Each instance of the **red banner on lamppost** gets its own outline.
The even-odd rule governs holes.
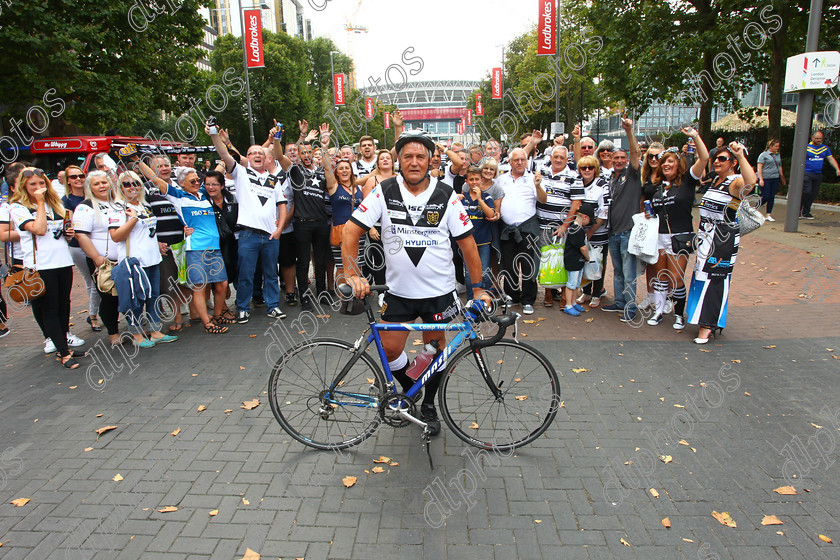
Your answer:
[[[468,126],[472,126],[472,110],[468,109],[466,111],[466,125]]]
[[[344,74],[334,74],[334,81],[333,85],[334,91],[334,105],[345,105],[345,78]]]
[[[476,101],[475,105],[476,109],[475,112],[476,116],[483,116],[483,110],[482,95],[480,94],[476,94]]]
[[[367,97],[365,100],[365,118],[368,120],[372,120],[374,117],[374,105],[373,98]]]
[[[261,13],[261,9],[249,9],[244,11],[245,30],[244,31],[247,68],[254,68],[265,67],[262,32]]]
[[[385,112],[384,115],[384,128],[387,130],[391,129],[391,124],[390,119],[391,115],[390,112]]]
[[[556,13],[554,0],[538,0],[538,50],[537,55],[551,55],[555,54],[555,43]]]
[[[502,68],[493,68],[491,78],[491,85],[492,99],[502,99],[503,95]]]

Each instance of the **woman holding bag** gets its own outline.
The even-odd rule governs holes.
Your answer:
[[[107,270],[118,262],[117,243],[111,241],[108,228],[109,214],[120,210],[114,201],[113,190],[108,174],[101,171],[92,171],[85,180],[84,187],[85,199],[77,205],[73,215],[73,225],[76,240],[86,256],[86,267],[93,278],[100,300],[99,315],[108,333],[111,345],[116,346],[121,343],[118,325],[119,317],[117,296],[111,289],[103,290],[98,279],[98,272]]]
[[[65,227],[64,220],[65,210],[43,170],[30,167],[23,170],[17,179],[15,192],[10,201],[10,217],[20,235],[21,255],[24,266],[37,271],[43,283],[42,296],[31,300],[31,307],[37,321],[55,345],[58,359],[65,368],[76,369],[81,365],[74,358],[83,357],[87,352],[69,351],[66,334],[69,326],[70,300],[73,278],[72,272],[73,260],[66,240],[73,236],[72,225]]]
[[[674,304],[675,321],[673,328],[681,331],[685,326],[684,314],[686,303],[685,274],[689,255],[694,249],[692,211],[696,188],[709,160],[708,150],[697,132],[692,128],[683,128],[682,132],[694,140],[696,147],[697,159],[690,168],[678,148],[669,148],[659,154],[659,165],[662,182],[652,198],[651,203],[653,210],[659,217],[659,259],[654,268],[655,273],[654,288],[655,311],[652,317],[647,321],[648,325],[658,325],[662,320],[667,296],[671,293]]]
[[[118,177],[120,187],[118,200],[121,204],[122,210],[110,213],[108,225],[111,240],[117,244],[119,262],[118,266],[124,266],[123,261],[129,257],[137,259],[149,283],[148,297],[138,303],[129,304],[125,315],[132,328],[136,347],[151,348],[157,343],[164,343],[176,341],[178,337],[164,334],[160,331],[159,309],[157,304],[160,293],[160,277],[159,264],[162,259],[156,236],[156,220],[149,205],[145,201],[144,189],[140,178],[134,171],[126,171]],[[132,299],[132,294],[126,293],[118,286],[121,308],[125,308],[124,302]],[[145,337],[142,328],[143,317],[148,320],[150,330],[149,339]]]
[[[756,174],[746,159],[743,146],[734,142],[727,147],[718,148],[712,166],[717,176],[700,201],[700,226],[698,232],[697,259],[688,299],[688,316],[690,324],[699,324],[700,328],[695,343],[705,345],[716,330],[722,330],[726,325],[726,315],[731,276],[739,245],[740,235],[737,213],[742,198],[751,192],[756,182]],[[735,173],[740,165],[740,174]]]

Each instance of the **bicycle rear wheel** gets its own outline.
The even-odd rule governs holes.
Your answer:
[[[354,351],[353,345],[337,339],[313,339],[290,349],[275,363],[269,382],[269,400],[273,414],[283,429],[296,440],[308,446],[323,450],[342,449],[355,445],[372,435],[379,426],[380,420],[378,411],[380,398],[385,386],[385,379],[378,365],[365,352],[359,356],[334,391],[328,390],[343,368],[353,359]]]
[[[560,401],[559,381],[556,372],[547,359],[535,348],[510,340],[502,340],[479,351],[481,360],[489,372],[491,383],[501,391],[498,399],[494,396],[481,373],[478,361],[471,347],[464,348],[453,357],[441,385],[438,398],[443,419],[455,435],[466,442],[479,448],[505,450],[521,447],[533,441],[546,431],[555,418]]]

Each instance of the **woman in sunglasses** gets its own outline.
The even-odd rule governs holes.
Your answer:
[[[658,189],[662,179],[659,174],[659,154],[666,148],[661,142],[652,142],[648,148],[642,162],[641,169],[642,195],[643,201],[650,201]],[[656,278],[655,269],[655,264],[646,264],[645,270],[646,280],[646,295],[643,301],[636,307],[644,313],[649,313],[654,304],[654,282]],[[666,313],[671,311],[666,306]],[[644,206],[639,209],[643,212]]]
[[[693,232],[692,211],[696,187],[709,160],[708,150],[696,130],[690,128],[682,128],[682,132],[694,140],[696,147],[697,159],[690,169],[678,148],[669,148],[659,154],[659,165],[662,182],[651,200],[653,211],[659,216],[659,259],[655,266],[654,295],[655,306],[653,316],[646,322],[650,325],[657,325],[662,321],[667,295],[671,294],[674,304],[675,321],[673,327],[679,331],[685,327],[686,290],[684,281],[689,253],[693,251],[693,241],[688,241],[688,247],[681,247],[680,241],[688,238]]]
[[[87,265],[87,259],[85,253],[80,246],[77,238],[73,238],[68,243],[73,260],[84,281],[89,300],[87,323],[94,332],[102,332],[102,327],[98,317],[100,302],[100,297]],[[77,207],[85,198],[85,175],[81,168],[72,164],[65,168],[66,193],[61,199],[65,209],[70,212],[71,221]]]
[[[719,148],[712,163],[716,177],[700,202],[700,226],[698,231],[697,258],[688,299],[688,323],[700,325],[698,337],[693,340],[698,344],[705,344],[716,330],[722,330],[726,325],[726,315],[731,275],[737,254],[740,234],[736,214],[742,198],[750,193],[756,184],[756,174],[746,159],[743,146],[733,141],[728,147]],[[740,174],[736,173],[736,167],[740,167]]]
[[[110,241],[108,226],[109,214],[122,210],[115,202],[115,194],[108,174],[97,170],[89,173],[84,182],[84,191],[86,198],[76,206],[73,215],[73,226],[78,244],[86,256],[85,268],[91,274],[108,259],[115,264],[118,260],[117,243]],[[99,313],[108,333],[111,345],[116,346],[121,343],[118,324],[119,318],[118,297],[110,292],[100,292],[94,280],[94,285],[99,297]]]
[[[609,185],[606,180],[600,176],[601,170],[601,162],[594,156],[584,156],[578,161],[577,169],[581,179],[572,187],[575,191],[582,189],[584,193],[583,203],[595,209],[595,218],[585,229],[589,245],[602,248],[602,270],[605,270],[608,250],[609,234],[607,226]],[[589,299],[589,307],[596,308],[600,305],[600,299],[605,295],[604,284],[604,274],[601,278],[591,281],[584,287],[583,291],[576,301],[577,305],[582,305]],[[566,303],[571,306],[571,301]]]
[[[178,337],[163,334],[160,330],[159,308],[157,304],[160,294],[160,274],[159,265],[162,259],[156,235],[157,218],[153,214],[151,208],[145,201],[145,191],[139,176],[134,171],[127,171],[119,175],[118,180],[120,186],[117,197],[122,209],[109,215],[109,229],[111,240],[117,244],[119,262],[128,257],[137,258],[150,283],[150,297],[138,305],[128,310],[125,315],[133,331],[135,345],[141,348],[152,348],[157,343],[166,343],[176,341]],[[148,339],[144,334],[142,322],[144,318],[148,321],[150,331]]]
[[[85,356],[85,352],[71,351],[68,347],[67,335],[69,323],[73,260],[67,242],[74,234],[72,226],[66,227],[64,223],[65,210],[43,170],[29,167],[23,170],[17,178],[16,189],[10,200],[10,219],[19,233],[22,260],[25,267],[37,270],[44,284],[43,296],[31,301],[31,307],[37,321],[56,348],[58,360],[68,369],[76,369],[81,365],[74,359]]]

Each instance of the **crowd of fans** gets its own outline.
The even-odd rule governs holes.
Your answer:
[[[42,170],[21,162],[10,165],[5,179],[10,191],[0,206],[0,235],[8,265],[36,269],[44,283],[43,294],[29,304],[44,337],[44,350],[67,368],[78,368],[84,342],[68,331],[73,268],[84,280],[88,327],[97,332],[106,329],[112,345],[132,343],[144,349],[175,341],[187,322],[201,324],[208,335],[223,335],[235,324],[247,324],[255,308],[264,307],[268,318],[284,319],[286,307],[312,308],[316,298],[332,303],[343,274],[341,252],[342,228],[380,182],[398,174],[394,150],[377,149],[373,137],[362,136],[356,153],[352,146],[331,146],[328,124],[315,129],[300,120],[298,139],[282,139],[282,127],[272,127],[265,142],[240,152],[231,143],[226,131],[207,125],[218,157],[196,166],[196,154],[179,154],[174,166],[167,155],[140,153],[134,145],[120,150],[116,169],[100,163],[87,172],[71,164],[52,181]],[[623,119],[628,147],[620,148],[610,141],[597,142],[574,129],[570,148],[560,134],[545,145],[540,131],[523,135],[518,146],[503,154],[500,142],[491,138],[482,145],[436,144],[429,174],[455,189],[470,220],[483,271],[482,278],[470,278],[453,240],[454,266],[460,293],[476,287],[506,295],[528,315],[540,303],[576,317],[587,307],[615,313],[625,322],[638,321],[639,312],[653,327],[673,312],[675,329],[684,330],[687,323],[700,325],[696,343],[703,343],[726,324],[726,301],[738,244],[736,213],[739,201],[758,182],[741,145],[717,145],[713,159],[694,129],[683,130],[691,139],[691,153],[659,144],[640,145],[632,132],[632,121]],[[359,242],[358,263],[373,284],[384,284],[384,252],[379,225],[373,226]],[[658,259],[644,264],[629,252],[629,237],[638,215],[658,220]],[[543,249],[564,246],[565,285],[540,286],[538,279]],[[689,252],[699,251],[690,289],[685,286]],[[613,291],[610,304],[604,280],[608,262],[613,266]],[[5,303],[0,298],[0,337],[8,334]],[[691,215],[700,191],[700,229],[697,233]],[[601,276],[584,278],[583,267],[598,262]],[[644,273],[645,296],[637,303],[636,278]],[[398,111],[393,119],[397,137],[404,124]],[[119,314],[126,318],[127,332],[120,333]],[[434,209],[426,209],[425,219],[434,225]],[[226,304],[235,292],[235,307]],[[696,234],[698,240],[679,245]]]

